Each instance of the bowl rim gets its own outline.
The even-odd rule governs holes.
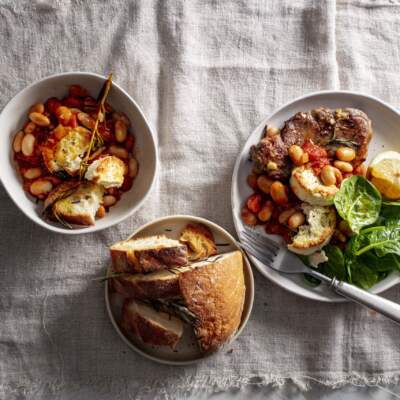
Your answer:
[[[288,101],[278,108],[274,109],[257,124],[251,131],[245,140],[239,151],[234,165],[231,182],[231,203],[232,215],[236,234],[239,235],[240,227],[235,214],[234,203],[235,191],[237,178],[242,157],[241,157],[243,149],[252,136],[254,132],[258,131],[264,127],[268,121],[285,109],[293,104],[297,103],[312,97],[316,97],[326,95],[330,96],[341,95],[348,95],[369,100],[377,103],[385,107],[395,114],[400,118],[400,111],[395,108],[386,102],[372,95],[361,92],[348,90],[328,90],[313,91],[300,96]],[[350,301],[343,297],[328,298],[320,295],[313,297],[302,291],[298,291],[287,287],[284,282],[272,275],[267,273],[259,267],[257,259],[249,254],[249,258],[260,273],[264,277],[283,289],[289,292],[306,299],[326,303],[342,303]],[[400,275],[393,275],[386,278],[391,278],[384,286],[377,291],[372,288],[371,292],[375,294],[379,294],[389,289],[400,282]]]
[[[242,254],[244,259],[244,267],[250,283],[249,287],[246,287],[246,297],[248,294],[248,311],[242,320],[239,328],[229,342],[230,345],[239,337],[249,321],[253,309],[255,293],[254,281],[254,277],[251,265],[246,253],[242,250],[237,241],[225,228],[205,218],[184,214],[176,214],[157,218],[135,229],[132,234],[128,235],[128,240],[148,227],[171,219],[188,220],[209,226],[223,234],[232,241],[232,242]],[[194,359],[182,361],[175,361],[157,357],[149,354],[134,345],[122,332],[114,318],[111,308],[109,297],[109,287],[107,279],[104,286],[105,302],[107,313],[111,323],[118,335],[128,346],[132,350],[144,357],[154,362],[166,365],[184,366],[194,364],[216,356],[221,353],[219,351]],[[106,273],[110,267],[110,264],[106,269]]]
[[[35,219],[19,205],[19,202],[11,195],[5,182],[5,178],[0,169],[0,181],[8,195],[21,212],[32,221],[43,228],[56,233],[68,235],[75,235],[91,233],[107,229],[127,219],[141,207],[153,189],[158,175],[159,165],[159,158],[157,142],[157,137],[154,132],[142,109],[132,97],[117,83],[113,82],[113,84],[134,106],[141,116],[150,134],[151,140],[151,145],[153,148],[155,159],[155,166],[154,171],[149,188],[140,201],[133,207],[123,215],[110,221],[106,226],[101,227],[96,225],[74,229],[67,229],[51,225],[41,218]],[[69,71],[50,75],[33,82],[15,94],[4,106],[0,113],[0,119],[8,106],[17,96],[21,96],[25,92],[42,82],[52,79],[67,76],[89,76],[104,80],[108,78],[98,73],[83,71]]]

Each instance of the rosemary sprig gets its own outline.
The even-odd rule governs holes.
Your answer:
[[[121,273],[114,272],[116,273],[111,273],[105,276],[95,278],[91,279],[94,281],[103,282],[109,279],[118,277],[126,275],[129,275],[129,273],[123,272],[119,272]]]
[[[66,221],[62,218],[53,210],[52,215],[56,218],[58,222],[66,228],[69,229],[73,229],[73,227]]]
[[[348,145],[346,146],[352,147],[356,149],[359,147],[359,144],[356,142],[349,139],[339,138],[337,138],[336,131],[337,130],[334,130],[332,138],[329,140],[328,144],[335,145]]]
[[[157,300],[150,301],[150,303],[156,310],[163,311],[168,313],[172,313],[183,320],[185,322],[190,325],[197,325],[199,322],[198,317],[192,312],[183,304],[178,300],[173,300],[169,301],[167,300],[159,299]]]
[[[105,82],[99,94],[97,110],[97,114],[94,126],[91,133],[91,138],[88,149],[86,153],[85,157],[80,166],[79,176],[81,181],[88,166],[91,154],[93,148],[99,148],[103,146],[104,142],[102,137],[98,132],[98,128],[100,121],[101,115],[105,115],[105,102],[112,85],[112,72],[109,76]]]
[[[329,144],[338,145],[346,145],[350,147],[352,147],[356,149],[360,146],[359,145],[357,142],[351,140],[334,138],[330,140]]]

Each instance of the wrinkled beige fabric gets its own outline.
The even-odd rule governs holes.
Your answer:
[[[247,137],[264,117],[289,100],[312,91],[334,88],[357,90],[377,96],[397,107],[400,103],[400,3],[388,0],[351,2],[319,1],[125,1],[24,1],[2,0],[0,4],[0,107],[25,86],[38,79],[57,72],[83,70],[106,74],[112,70],[116,81],[132,95],[141,106],[157,134],[160,152],[160,171],[158,183],[146,203],[138,213],[119,225],[99,233],[77,236],[64,236],[45,231],[26,219],[0,187],[0,399],[37,399],[138,398],[147,393],[154,397],[175,398],[196,390],[216,390],[255,384],[282,383],[290,377],[304,387],[312,377],[328,384],[393,382],[398,379],[400,370],[399,328],[384,318],[352,304],[322,304],[300,298],[283,290],[255,273],[256,297],[252,317],[240,338],[225,351],[198,365],[176,368],[155,364],[130,351],[113,330],[105,311],[103,286],[91,279],[103,274],[109,258],[107,246],[126,237],[135,228],[157,217],[172,214],[192,214],[208,218],[234,232],[230,204],[230,183],[234,162]],[[384,295],[400,302],[400,290],[396,287]]]

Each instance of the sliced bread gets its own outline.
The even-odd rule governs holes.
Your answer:
[[[165,269],[169,269],[181,266],[186,265],[188,261],[188,253],[186,245],[183,244],[176,240],[170,239],[164,235],[160,235],[128,240],[115,243],[110,249],[113,267],[114,271],[119,272],[130,272],[147,273]]]

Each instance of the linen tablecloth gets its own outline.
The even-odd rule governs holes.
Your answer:
[[[195,391],[219,390],[246,385],[281,384],[290,379],[304,388],[315,380],[335,387],[351,381],[356,384],[382,384],[398,382],[400,371],[399,327],[384,318],[354,304],[321,304],[297,297],[270,283],[255,271],[256,295],[252,317],[242,335],[227,351],[199,364],[180,368],[157,365],[130,351],[113,330],[105,311],[102,285],[91,279],[104,273],[109,258],[107,245],[124,238],[138,226],[160,216],[185,213],[206,217],[234,233],[230,203],[230,180],[235,159],[247,137],[262,118],[287,101],[311,91],[334,88],[357,90],[377,96],[400,107],[400,2],[392,0],[362,1],[156,1],[25,1],[1,0],[0,5],[0,107],[27,84],[53,73],[78,70],[106,74],[112,70],[116,81],[137,100],[157,133],[160,152],[160,172],[157,184],[145,205],[133,216],[119,225],[98,233],[70,237],[48,232],[35,225],[19,211],[0,188],[0,399],[85,398],[176,398]],[[393,288],[384,295],[400,302],[400,288]]]

